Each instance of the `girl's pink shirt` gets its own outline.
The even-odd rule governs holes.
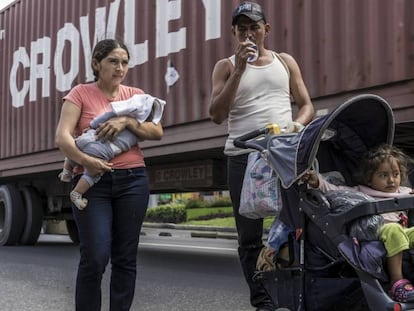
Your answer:
[[[120,85],[118,95],[111,100],[105,97],[105,96],[99,88],[96,83],[90,83],[88,84],[80,84],[74,87],[63,99],[71,102],[81,109],[81,114],[75,131],[77,135],[81,134],[85,129],[89,127],[92,119],[105,112],[111,110],[110,105],[111,101],[119,101],[128,99],[136,94],[141,94],[145,93],[141,89],[137,88]],[[144,157],[139,145],[138,145],[118,155],[108,162],[113,163],[113,169],[124,169],[145,166]],[[80,173],[80,171],[76,172],[76,168],[74,173]]]

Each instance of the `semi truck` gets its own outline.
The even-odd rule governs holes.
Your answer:
[[[69,185],[59,182],[57,176],[62,166],[63,156],[54,143],[55,132],[64,95],[76,84],[94,82],[90,63],[91,51],[98,40],[105,38],[117,38],[127,45],[131,55],[128,78],[124,83],[139,87],[149,94],[167,100],[163,118],[164,136],[161,141],[148,141],[140,143],[145,156],[152,193],[170,193],[226,190],[226,160],[223,149],[227,133],[227,124],[216,125],[210,120],[208,110],[211,87],[211,74],[215,63],[220,59],[232,55],[235,47],[231,24],[232,10],[241,2],[232,0],[16,0],[0,12],[0,227],[0,245],[28,245],[37,243],[43,222],[49,220],[65,221],[71,238],[77,240],[77,230],[71,214],[71,205],[68,197]],[[272,27],[266,43],[269,49],[291,54],[299,64],[318,116],[325,114],[352,96],[364,93],[372,93],[382,96],[392,107],[396,119],[395,143],[413,154],[414,106],[413,102],[414,82],[414,21],[408,13],[414,11],[414,3],[409,0],[390,1],[328,0],[312,1],[290,0],[257,0],[265,9],[267,21]]]

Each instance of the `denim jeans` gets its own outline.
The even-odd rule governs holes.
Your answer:
[[[269,231],[267,243],[270,248],[278,253],[282,245],[288,242],[289,238],[289,235],[294,233],[292,232],[294,232],[292,228],[281,221],[277,218],[275,218],[273,222]]]
[[[111,259],[110,302],[110,311],[122,311],[129,310],[133,300],[135,290],[137,251],[141,227],[147,208],[149,196],[149,184],[145,168],[115,170],[105,173],[97,184],[93,185],[83,196],[89,200],[85,210],[78,210],[73,204],[72,209],[75,220],[78,227],[80,243],[80,259],[76,283],[76,311],[101,311],[101,281],[107,264]],[[74,179],[74,185],[78,179]]]
[[[263,246],[262,240],[263,230],[263,219],[250,219],[240,215],[238,211],[240,203],[240,198],[245,170],[247,165],[248,154],[238,156],[232,156],[228,157],[228,185],[231,198],[238,236],[238,249],[240,262],[243,270],[244,275],[250,290],[250,301],[253,307],[270,308],[274,308],[273,302],[267,294],[263,286],[260,282],[254,282],[252,279],[256,269],[256,264],[258,256]]]

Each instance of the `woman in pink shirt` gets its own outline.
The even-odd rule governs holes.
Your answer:
[[[72,211],[78,228],[80,243],[80,261],[77,274],[76,295],[76,311],[101,311],[101,279],[107,265],[111,259],[110,310],[129,310],[132,303],[135,289],[137,251],[141,227],[146,211],[150,192],[143,154],[138,145],[114,157],[110,162],[87,155],[77,148],[74,138],[88,128],[92,119],[110,109],[110,102],[125,100],[136,94],[144,94],[141,89],[121,84],[127,76],[130,55],[125,45],[115,40],[106,39],[97,43],[93,51],[91,64],[95,78],[95,83],[77,85],[65,96],[56,135],[56,143],[64,155],[81,165],[74,168],[73,186],[77,183],[85,167],[91,175],[102,175],[101,180],[84,194],[88,201],[88,210],[81,211],[73,206]],[[112,140],[123,130],[127,129],[136,135],[140,140],[160,140],[163,134],[161,123],[145,122],[140,124],[134,117],[122,116],[113,118],[103,123],[96,129],[97,139]]]

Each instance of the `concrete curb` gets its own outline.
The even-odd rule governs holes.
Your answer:
[[[192,231],[191,233],[191,237],[194,238],[215,238],[226,239],[237,240],[237,233],[225,233],[215,232],[211,232],[201,231],[203,232],[197,231]]]
[[[219,232],[228,232],[237,233],[236,229],[235,228],[227,227],[222,227],[204,226],[186,225],[182,225],[170,223],[154,223],[144,222],[143,224],[143,228],[147,227],[148,228],[163,228],[167,229],[186,230],[206,231]]]
[[[237,232],[235,228],[229,227],[200,226],[192,225],[182,225],[171,223],[154,223],[144,222],[142,228],[157,228],[161,229],[184,230],[191,230],[190,236],[196,238],[212,238],[228,239],[237,240],[238,238]],[[171,233],[167,232],[160,232],[160,236],[171,236]],[[268,230],[264,230],[264,238],[266,239],[267,233],[268,235]]]
[[[202,226],[184,225],[179,225],[171,223],[151,223],[145,222],[143,224],[143,228],[157,228],[161,229],[184,230],[191,230],[190,236],[193,238],[217,238],[226,239],[237,240],[237,233],[235,228],[225,227]],[[160,232],[160,236],[168,236],[169,233],[165,232]]]

